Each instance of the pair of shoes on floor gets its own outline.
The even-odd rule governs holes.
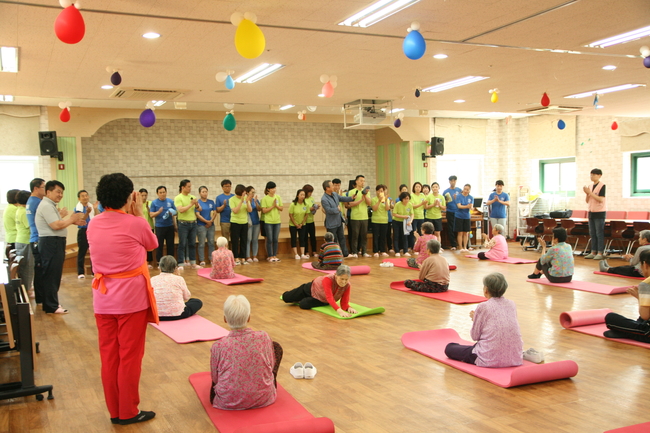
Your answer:
[[[304,364],[297,362],[290,368],[290,372],[292,376],[296,379],[314,379],[317,372],[317,370],[313,364],[309,362]]]
[[[381,264],[380,262],[380,267],[394,267],[394,264],[391,262],[382,262]]]
[[[405,257],[411,257],[411,254],[407,252],[403,254]]]
[[[385,252],[382,252],[381,255],[381,257],[389,257],[389,254]]]
[[[586,259],[595,259],[593,258],[597,256],[592,253],[589,254],[583,257]]]
[[[541,273],[539,274],[533,274],[535,273],[528,275],[527,279],[537,279],[541,278],[542,274]]]
[[[155,412],[151,411],[140,411],[135,417],[123,420],[119,418],[110,418],[112,424],[123,425],[127,425],[147,421],[155,417]]]
[[[367,258],[372,257],[370,254],[366,253],[365,254],[364,252],[363,257]]]
[[[358,258],[358,255],[356,254],[348,254],[347,258]]]
[[[469,250],[462,248],[464,249],[462,249],[458,252],[463,253],[469,252]]]
[[[524,360],[538,364],[544,362],[544,356],[543,352],[539,352],[537,351],[533,348],[529,348],[529,349],[523,352],[523,358]]]
[[[608,272],[608,271],[610,267],[607,261],[605,260],[600,260],[599,264],[599,268],[600,272]]]
[[[600,254],[598,254],[592,259],[597,260],[603,260],[605,259],[604,255]]]
[[[250,263],[248,261],[242,260],[242,265],[249,265]]]
[[[395,257],[400,257],[401,255],[399,252],[397,253],[395,253]]]

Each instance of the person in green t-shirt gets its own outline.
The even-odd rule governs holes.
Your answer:
[[[266,183],[265,191],[265,195],[261,202],[262,211],[264,215],[266,240],[267,260],[271,262],[278,262],[281,260],[277,257],[278,243],[281,221],[280,213],[283,209],[283,205],[281,197],[275,193],[277,186],[274,182],[270,181]]]
[[[400,248],[406,257],[410,257],[408,243],[408,234],[405,232],[412,227],[412,221],[414,213],[412,205],[410,202],[410,195],[407,191],[400,193],[399,197],[400,201],[396,203],[392,212],[393,222],[393,232],[395,256],[400,258]]]
[[[412,187],[411,202],[414,212],[414,217],[412,225],[413,230],[409,236],[409,247],[412,249],[415,243],[414,233],[416,232],[421,236],[421,226],[424,222],[424,214],[426,202],[426,196],[422,192],[422,184],[419,182],[415,182]]]
[[[152,231],[155,233],[154,227],[154,221],[150,215],[150,211],[151,201],[148,201],[148,191],[144,188],[140,188],[139,192],[142,198],[144,218],[147,220]],[[153,269],[153,251],[147,251],[147,260],[149,269]]]
[[[295,259],[309,259],[309,256],[303,253],[306,249],[306,224],[309,213],[310,214],[308,205],[305,201],[305,190],[299,189],[296,194],[295,198],[292,202],[289,208],[289,219],[290,217],[289,227],[291,239],[291,247],[295,257]],[[299,242],[298,247],[296,242],[297,238]]]
[[[189,247],[189,264],[194,270],[202,267],[196,263],[196,245],[198,229],[196,221],[197,220],[195,210],[202,211],[197,198],[190,194],[192,186],[190,180],[185,179],[180,182],[179,189],[179,194],[174,199],[174,203],[177,209],[178,235],[179,240],[178,249],[178,262],[179,266],[184,266],[185,262],[185,253],[186,247]]]
[[[17,256],[22,256],[23,260],[20,267],[22,285],[28,289],[30,298],[34,297],[33,281],[34,269],[34,258],[30,243],[30,237],[31,233],[26,211],[26,205],[31,193],[28,191],[25,190],[15,193],[16,209],[14,224],[16,232],[16,238],[15,247]]]
[[[442,214],[441,212],[446,210],[446,199],[440,192],[440,186],[436,181],[431,184],[432,192],[428,197],[426,206],[427,212],[427,218],[434,226],[434,234],[439,241],[441,239],[440,234],[442,230]]]
[[[374,257],[379,257],[380,253],[382,257],[387,257],[386,248],[387,244],[386,239],[389,226],[388,213],[391,208],[391,202],[386,193],[387,189],[385,185],[381,184],[376,186],[376,197],[373,198],[371,202],[372,211],[373,245],[373,249]]]
[[[231,210],[230,223],[231,246],[235,259],[235,265],[246,265],[250,264],[246,260],[246,249],[248,234],[248,213],[252,211],[252,207],[248,196],[246,193],[246,187],[242,184],[238,184],[235,188],[235,196],[231,197],[228,205]]]
[[[372,257],[366,252],[367,242],[368,220],[368,212],[367,207],[371,205],[371,200],[368,193],[369,187],[364,187],[366,178],[362,175],[358,175],[355,179],[355,188],[348,192],[348,197],[353,197],[353,201],[346,205],[351,211],[349,225],[350,254],[347,257],[358,257],[358,253],[366,257]]]

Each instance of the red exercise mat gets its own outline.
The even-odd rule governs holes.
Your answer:
[[[490,259],[486,261],[500,262],[502,263],[517,264],[528,264],[535,263],[538,261],[536,260],[526,259],[520,258],[508,257],[508,258],[501,260],[496,260]],[[469,258],[478,259],[478,255],[465,255],[466,258]]]
[[[542,277],[538,279],[526,279],[527,282],[545,285],[589,292],[607,295],[626,293],[626,289],[631,286],[611,286],[597,283],[582,281],[573,281],[566,283],[551,283],[546,278]]]
[[[395,267],[398,267],[412,270],[419,271],[419,269],[408,266],[407,262],[408,258],[390,258],[388,259],[384,259],[383,262],[388,262],[393,263]],[[453,270],[457,269],[456,265],[449,265],[449,270]]]
[[[453,342],[465,345],[473,345],[473,342],[462,340],[454,329],[439,329],[425,331],[411,332],[404,334],[401,339],[405,347],[421,354],[504,388],[569,378],[575,376],[578,372],[578,366],[573,360],[568,360],[539,364],[535,364],[524,360],[522,366],[501,368],[486,368],[449,359],[444,352],[446,345]]]
[[[202,268],[197,271],[197,275],[204,278],[221,283],[227,285],[246,284],[251,283],[255,283],[263,281],[263,278],[253,278],[245,276],[239,274],[235,274],[236,277],[231,279],[214,279],[210,278],[211,268]]]
[[[646,433],[650,432],[650,421],[645,423],[629,426],[615,429],[606,431],[605,433]]]
[[[362,266],[349,266],[351,271],[351,275],[365,275],[370,273],[370,267],[364,265]],[[302,263],[302,268],[320,272],[325,273],[332,274],[336,272],[336,270],[325,270],[317,269],[313,268],[311,261],[306,263]]]
[[[437,293],[429,293],[413,291],[408,288],[404,285],[404,281],[399,281],[395,282],[391,282],[390,285],[391,289],[397,290],[434,299],[457,304],[464,304],[485,302],[487,299],[484,297],[457,291],[449,290],[447,292]]]
[[[224,337],[229,334],[229,331],[205,318],[195,315],[188,318],[174,321],[160,321],[159,324],[150,323],[150,325],[157,329],[169,337],[177,343],[181,344],[200,341],[213,341]]]
[[[244,410],[222,410],[213,407],[209,398],[212,381],[210,372],[202,372],[189,375],[189,380],[208,415],[213,423],[220,433],[318,433],[335,433],[334,423],[328,418],[315,418],[278,383],[277,396],[275,403],[263,408]]]
[[[604,337],[603,333],[608,330],[605,324],[605,316],[612,311],[609,309],[596,309],[592,310],[581,310],[561,313],[559,319],[562,326],[567,329],[617,342],[646,348],[650,348],[650,343],[646,343],[630,339],[620,339],[618,338],[612,339]]]
[[[631,279],[639,280],[643,280],[646,278],[644,277],[635,277],[622,275],[609,273],[605,272],[596,271],[592,272],[595,274],[616,277]]]

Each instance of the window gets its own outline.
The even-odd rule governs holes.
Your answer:
[[[547,193],[564,194],[571,197],[575,197],[576,169],[575,158],[563,158],[565,159],[544,160],[540,160],[540,183],[542,192]]]
[[[29,183],[35,177],[35,173],[37,169],[38,161],[38,157],[18,156],[2,156],[0,159],[0,204],[4,210],[7,204],[6,197],[7,192],[12,189],[29,190]]]
[[[452,175],[456,175],[458,179],[456,186],[462,189],[465,184],[471,184],[471,189],[470,194],[474,197],[483,197],[483,187],[482,183],[483,173],[483,155],[445,155],[435,158],[437,164],[436,179],[432,179],[439,183],[441,192],[449,187],[448,178]]]
[[[635,153],[631,154],[631,196],[650,196],[650,152],[645,152],[643,153]]]

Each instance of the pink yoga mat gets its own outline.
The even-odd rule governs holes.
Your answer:
[[[439,329],[426,331],[410,332],[403,335],[401,339],[405,347],[426,356],[502,387],[506,388],[573,377],[578,373],[578,365],[573,361],[567,360],[541,364],[535,364],[524,360],[522,366],[502,368],[490,368],[480,367],[447,358],[443,351],[447,344],[453,342],[466,345],[475,344],[461,339],[456,331],[452,329]]]
[[[630,286],[611,286],[597,283],[582,281],[572,281],[568,283],[551,283],[546,278],[542,277],[538,279],[527,279],[526,281],[528,282],[551,286],[566,288],[583,291],[607,295],[626,293],[626,289]]]
[[[278,383],[277,396],[276,402],[264,408],[244,410],[221,410],[213,407],[209,399],[211,383],[211,372],[201,372],[190,375],[189,380],[211,420],[220,433],[301,433],[305,432],[316,433],[335,433],[334,423],[328,418],[315,418]]]
[[[559,320],[561,325],[565,328],[574,331],[622,343],[646,348],[650,348],[650,344],[629,339],[612,339],[604,337],[603,333],[608,330],[605,324],[605,316],[612,311],[609,309],[595,309],[593,310],[586,310],[566,312],[561,313]]]
[[[231,279],[214,279],[210,278],[211,268],[198,269],[197,273],[199,276],[227,285],[245,284],[250,283],[255,283],[263,281],[263,278],[253,278],[244,276],[236,273],[236,277]]]
[[[410,267],[407,263],[408,258],[390,258],[388,259],[384,259],[383,262],[389,262],[393,263],[395,267],[398,267],[412,270],[419,271],[419,269]],[[453,270],[457,269],[456,265],[449,265],[449,270]]]
[[[391,282],[390,285],[391,289],[397,290],[434,299],[457,304],[464,304],[485,302],[487,299],[484,297],[457,291],[449,290],[447,292],[437,293],[428,293],[413,291],[409,289],[404,285],[404,281],[399,281],[395,282]]]
[[[538,261],[536,260],[526,259],[520,258],[508,257],[507,259],[501,260],[493,260],[491,259],[487,261],[490,261],[513,264],[526,264],[535,263]],[[465,255],[466,258],[469,258],[478,259],[478,255]]]
[[[218,325],[198,315],[195,315],[188,318],[174,321],[162,321],[158,324],[150,323],[150,325],[162,332],[176,342],[181,344],[200,341],[210,341],[222,338],[229,334],[229,331]]]
[[[606,431],[605,433],[646,433],[650,432],[650,421],[645,423],[640,424],[619,428],[615,429]]]
[[[631,279],[639,280],[643,280],[646,278],[642,277],[634,277],[621,275],[608,273],[604,272],[596,271],[592,272],[595,274],[616,277]]]
[[[350,266],[351,274],[354,275],[365,275],[370,273],[370,266]],[[324,273],[332,274],[336,272],[335,270],[322,270],[313,268],[312,263],[302,263],[302,268],[316,271]]]

